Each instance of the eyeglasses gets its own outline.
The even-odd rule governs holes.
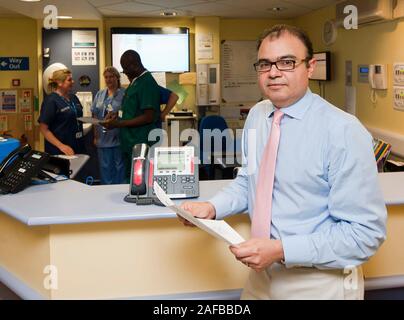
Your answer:
[[[299,61],[297,61],[290,59],[284,59],[273,62],[272,62],[268,60],[259,60],[258,62],[254,63],[254,68],[256,72],[261,72],[259,73],[267,72],[271,70],[273,65],[275,65],[279,71],[289,71],[293,70],[299,65],[304,62],[307,62],[308,57]]]

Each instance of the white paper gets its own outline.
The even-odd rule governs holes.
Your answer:
[[[72,48],[72,65],[84,66],[85,65],[95,65],[97,64],[96,53],[96,48]]]
[[[78,117],[77,120],[83,122],[83,123],[100,124],[103,122],[104,122],[104,120],[100,120],[95,118],[89,117]]]
[[[90,30],[73,30],[72,33],[72,47],[96,47],[97,45],[97,40],[96,31]]]
[[[211,33],[204,34],[198,33],[196,36],[197,47],[196,48],[196,54],[198,58],[198,60],[207,59],[213,59],[213,34]]]
[[[70,160],[76,159],[79,157],[74,155],[73,156],[63,155],[57,155],[56,157],[63,159]]]
[[[207,232],[213,236],[228,243],[230,245],[235,245],[241,243],[245,241],[242,236],[223,220],[212,220],[195,218],[193,215],[177,206],[173,202],[161,188],[156,181],[154,183],[154,190],[158,198],[163,204],[182,217],[201,229]]]

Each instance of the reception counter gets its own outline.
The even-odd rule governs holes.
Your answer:
[[[17,194],[0,196],[0,281],[6,285],[24,299],[157,299],[238,299],[249,269],[234,259],[225,243],[196,228],[185,228],[178,220],[175,214],[166,208],[154,206],[138,206],[122,201],[128,190],[128,185],[100,186],[89,186],[70,180],[53,184],[33,186]],[[404,173],[385,173],[379,175],[389,213],[388,226],[388,238],[375,256],[364,265],[367,290],[383,288],[404,287],[404,240],[401,235],[404,229],[404,179]],[[230,180],[200,181],[201,196],[199,201],[208,199],[229,182]],[[246,213],[225,220],[245,238],[249,237],[250,222]]]

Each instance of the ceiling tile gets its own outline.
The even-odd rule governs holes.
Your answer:
[[[208,3],[202,3],[193,5],[189,5],[181,7],[182,10],[187,11],[191,13],[195,16],[201,15],[206,16],[212,16],[233,17],[231,16],[237,17],[241,16],[246,9],[240,10],[241,9],[227,4],[223,4],[220,2],[210,2]]]
[[[104,6],[98,9],[102,12],[105,10],[119,11],[127,13],[135,13],[151,11],[157,10],[161,8],[161,7],[153,5],[143,4],[136,2],[123,2],[125,3],[121,3],[114,5],[108,6]]]
[[[207,2],[203,0],[165,0],[167,1],[161,0],[136,0],[136,2],[141,3],[154,5],[165,8],[176,8],[187,5],[202,3]]]
[[[250,5],[243,0],[223,0],[219,3],[239,8],[241,13],[249,14],[256,17],[266,17],[274,19],[279,19],[292,18],[301,15],[306,14],[311,11],[311,9],[295,5],[295,4],[286,1],[274,0],[253,0],[254,5]],[[280,7],[285,9],[277,12],[269,10],[274,7]]]
[[[309,8],[314,10],[329,6],[338,2],[338,0],[288,0],[284,2],[289,2],[297,5],[303,7]]]
[[[95,7],[109,6],[112,5],[121,3],[128,2],[128,0],[87,0],[89,3]]]

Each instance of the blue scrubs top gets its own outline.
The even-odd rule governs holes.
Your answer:
[[[101,120],[104,119],[108,111],[117,112],[121,109],[122,102],[124,95],[125,91],[123,88],[119,88],[112,97],[108,97],[108,89],[104,89],[97,92],[92,105],[91,110],[95,117],[96,118]],[[106,130],[101,126],[98,125],[94,127],[97,131],[97,147],[102,148],[106,148],[115,147],[120,145],[119,136],[119,129],[117,128]]]
[[[160,86],[159,85],[160,95],[160,104],[164,104],[165,105],[167,104],[172,91],[164,87]],[[162,128],[162,122],[159,116],[159,118],[157,121],[157,128]]]
[[[64,144],[69,146],[73,149],[75,153],[84,153],[85,151],[83,133],[83,127],[81,122],[76,119],[83,116],[83,108],[78,98],[73,94],[69,95],[70,102],[58,94],[54,92],[47,96],[46,96],[42,104],[38,122],[47,124],[49,129],[55,136],[59,140]],[[60,150],[45,139],[45,152],[53,155],[62,154]]]

